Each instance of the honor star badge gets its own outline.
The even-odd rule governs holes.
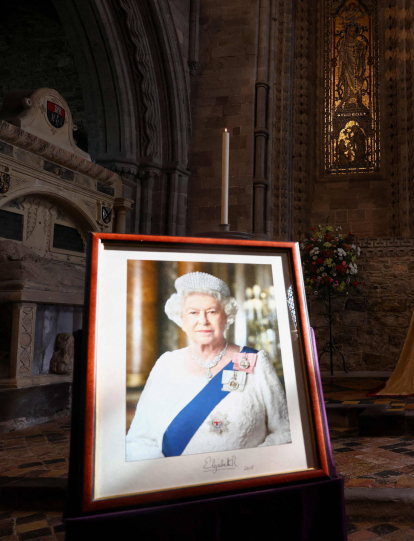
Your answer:
[[[227,420],[227,414],[221,414],[220,412],[216,412],[211,414],[208,418],[207,422],[209,426],[211,432],[215,433],[220,434],[228,431],[227,425],[231,422]]]

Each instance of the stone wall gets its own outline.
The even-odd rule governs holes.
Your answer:
[[[337,176],[335,179],[315,181],[312,207],[311,220],[312,225],[324,224],[328,221],[332,225],[340,225],[346,231],[351,231],[355,234],[362,236],[379,237],[392,235],[391,218],[390,214],[391,186],[388,180],[367,176],[363,178],[341,178]]]
[[[414,239],[369,238],[360,240],[361,257],[357,262],[361,295],[349,295],[345,297],[337,297],[333,302],[334,325],[333,330],[334,341],[345,356],[347,368],[351,371],[390,371],[394,369],[399,358],[409,326],[414,307]],[[320,354],[328,338],[328,329],[324,319],[325,306],[314,294],[308,294],[308,304],[311,324],[315,330],[317,345]],[[329,353],[322,357],[321,370],[329,370]],[[334,355],[334,369],[342,369],[340,356]]]
[[[85,112],[82,91],[72,52],[52,2],[44,11],[39,11],[28,9],[13,8],[9,5],[2,10],[0,41],[1,68],[0,73],[0,104],[6,92],[18,89],[28,89],[33,90],[44,87],[56,89],[66,100],[70,108],[74,122],[79,129],[74,135],[78,145],[83,150],[88,151],[88,145]]]
[[[258,16],[256,3],[250,2],[242,3],[238,0],[230,0],[218,3],[214,0],[203,0],[201,4],[200,23],[200,73],[194,78],[192,88],[192,106],[193,130],[189,166],[192,174],[189,187],[188,214],[188,233],[216,230],[220,221],[221,187],[222,133],[227,126],[230,133],[230,166],[229,221],[233,230],[251,231],[252,201],[254,106],[257,27]]]

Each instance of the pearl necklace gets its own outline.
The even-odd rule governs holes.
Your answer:
[[[211,379],[212,375],[211,368],[216,366],[218,363],[226,353],[228,344],[227,340],[224,349],[213,359],[212,360],[208,359],[204,361],[204,360],[199,357],[194,353],[192,355],[193,359],[203,368],[207,369],[205,376],[207,379]]]

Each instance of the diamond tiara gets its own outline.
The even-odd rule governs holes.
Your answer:
[[[183,275],[175,280],[175,287],[178,293],[184,290],[199,289],[203,289],[207,288],[218,292],[227,298],[231,296],[230,290],[226,283],[220,279],[210,274],[199,272],[194,272]]]

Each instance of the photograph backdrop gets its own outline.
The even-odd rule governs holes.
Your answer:
[[[235,322],[226,333],[226,338],[241,347],[247,346],[266,351],[275,368],[283,384],[283,371],[281,359],[279,335],[271,265],[220,263],[153,261],[144,260],[128,260],[127,271],[127,401],[126,431],[129,429],[140,395],[147,379],[157,359],[165,352],[183,348],[189,345],[187,335],[165,315],[164,307],[169,297],[176,292],[174,285],[176,278],[190,272],[204,272],[214,275],[227,283],[239,306],[239,311]]]

